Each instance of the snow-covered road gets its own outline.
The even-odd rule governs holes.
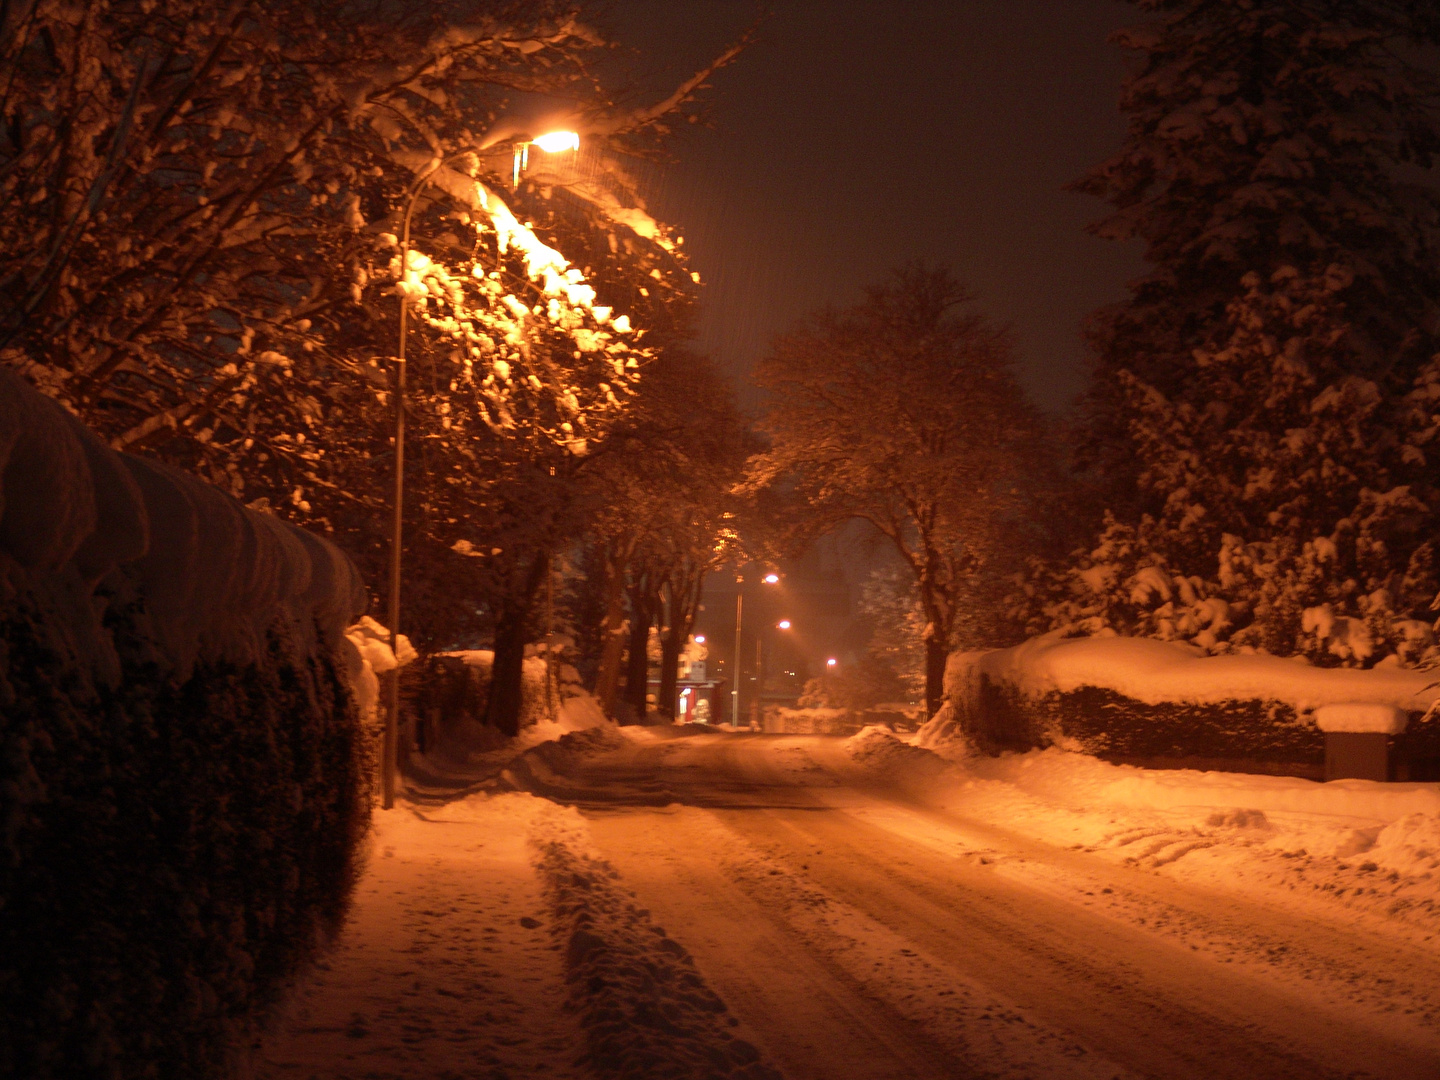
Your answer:
[[[535,750],[510,770],[511,783],[540,795],[477,796],[425,816],[448,822],[447,842],[505,825],[528,828],[532,887],[513,884],[548,930],[561,965],[527,991],[542,1010],[564,997],[569,1009],[532,1035],[534,1075],[561,1075],[567,1059],[600,1076],[785,1076],[793,1080],[997,1077],[1072,1078],[1428,1078],[1440,1076],[1440,927],[1428,876],[1405,878],[1373,863],[1286,849],[1288,833],[1256,811],[1213,814],[1198,828],[1157,814],[1048,804],[1007,781],[958,781],[953,768],[899,743],[869,755],[837,738],[653,731],[612,732]],[[292,1033],[274,1076],[442,1076],[412,1037],[410,1065],[352,1054],[353,1072],[327,1067]],[[347,1012],[333,975],[346,961],[343,948],[323,996],[337,1018]],[[523,996],[487,958],[496,991]]]

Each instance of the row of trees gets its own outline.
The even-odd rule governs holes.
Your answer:
[[[358,559],[370,582],[382,581],[393,470],[394,363],[401,303],[408,313],[405,627],[423,648],[494,641],[497,656],[488,719],[506,731],[518,723],[521,659],[536,631],[535,602],[556,558],[597,544],[614,550],[608,562],[627,581],[641,561],[628,535],[669,546],[703,571],[720,535],[709,491],[687,468],[725,469],[735,419],[723,384],[677,350],[689,332],[696,290],[678,237],[647,214],[623,166],[624,155],[659,153],[673,124],[695,118],[695,93],[729,52],[658,104],[623,100],[627,77],[608,41],[564,3],[448,0],[422,5],[356,5],[340,0],[243,0],[220,8],[190,0],[39,0],[0,8],[0,361],[17,368],[121,449],[153,455],[205,476],[248,503],[329,533]],[[528,140],[555,127],[581,132],[582,150],[547,154]],[[665,590],[672,621],[683,620],[687,584],[677,568]],[[621,510],[619,490],[644,490],[655,505]],[[404,216],[413,198],[409,259],[400,265]]]
[[[1440,201],[1432,173],[1440,143],[1440,13],[1421,0],[1134,0],[1154,20],[1116,37],[1137,59],[1121,101],[1130,126],[1123,150],[1075,185],[1115,208],[1094,230],[1101,236],[1144,240],[1150,268],[1121,303],[1098,313],[1087,328],[1095,367],[1073,440],[1056,438],[1016,387],[1007,337],[972,309],[966,292],[941,269],[907,266],[848,310],[824,312],[778,343],[758,377],[775,394],[767,422],[771,446],[752,463],[751,488],[792,507],[791,541],[857,516],[887,537],[909,571],[925,647],[926,706],[937,707],[945,654],[956,648],[1002,645],[1048,629],[1185,639],[1211,652],[1262,650],[1327,665],[1432,664],[1440,660],[1433,624],[1440,571]]]

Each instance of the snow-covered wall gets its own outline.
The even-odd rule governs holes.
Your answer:
[[[963,740],[986,754],[1056,745],[1123,760],[1195,758],[1309,776],[1323,771],[1326,731],[1368,731],[1395,737],[1399,754],[1421,762],[1440,757],[1440,726],[1429,711],[1440,696],[1440,673],[1385,667],[1369,670],[1316,668],[1303,661],[1260,655],[1209,656],[1185,643],[1115,637],[1066,637],[1057,631],[1004,650],[955,654],[947,664],[945,705],[921,733],[924,745]]]
[[[369,755],[348,677],[360,658],[342,633],[365,606],[365,593],[352,563],[334,545],[240,504],[194,477],[146,460],[113,452],[58,406],[0,367],[0,912],[0,1076],[224,1076],[297,970],[313,958],[344,915],[368,818]]]

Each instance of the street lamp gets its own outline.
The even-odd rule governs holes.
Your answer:
[[[753,705],[756,721],[762,729],[764,724],[763,695],[765,680],[764,653],[764,639],[763,634],[756,634],[756,693]],[[778,630],[787,631],[793,626],[789,619],[781,619],[775,625]]]
[[[420,195],[443,166],[471,153],[466,151],[444,159],[433,159],[430,167],[418,176],[407,194],[401,232],[399,296],[399,323],[394,382],[395,408],[395,463],[388,619],[391,649],[397,661],[388,687],[386,717],[381,756],[382,786],[382,807],[389,810],[394,804],[399,731],[399,637],[405,422],[404,399],[406,376],[407,317],[410,300],[408,287],[411,220]],[[532,141],[543,149],[578,149],[579,135],[573,132],[551,132]]]
[[[559,153],[568,150],[579,151],[579,134],[572,131],[553,131],[531,139],[523,139],[514,143],[513,156],[513,177],[512,186],[518,187],[520,175],[528,167],[529,149],[532,144],[547,153]]]
[[[736,621],[732,699],[732,726],[738,730],[740,714],[740,679],[742,663],[742,630],[743,574],[736,573]],[[761,580],[764,584],[773,585],[780,581],[778,574],[771,572],[763,576]]]

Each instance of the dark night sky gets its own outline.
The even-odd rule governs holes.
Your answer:
[[[1140,265],[1135,249],[1093,238],[1083,228],[1103,213],[1102,203],[1061,189],[1118,148],[1124,126],[1116,107],[1124,64],[1107,35],[1137,18],[1134,8],[1114,0],[977,0],[899,3],[774,0],[754,45],[714,79],[708,128],[685,132],[674,148],[674,161],[651,176],[651,209],[681,230],[693,263],[706,282],[701,346],[738,375],[764,353],[771,337],[825,302],[847,303],[894,265],[914,256],[947,263],[978,292],[985,307],[1017,330],[1023,379],[1043,406],[1062,408],[1083,385],[1080,322],[1092,309],[1119,298]],[[611,22],[619,38],[642,49],[646,77],[657,88],[690,74],[744,30],[762,8],[751,0],[617,0]]]

